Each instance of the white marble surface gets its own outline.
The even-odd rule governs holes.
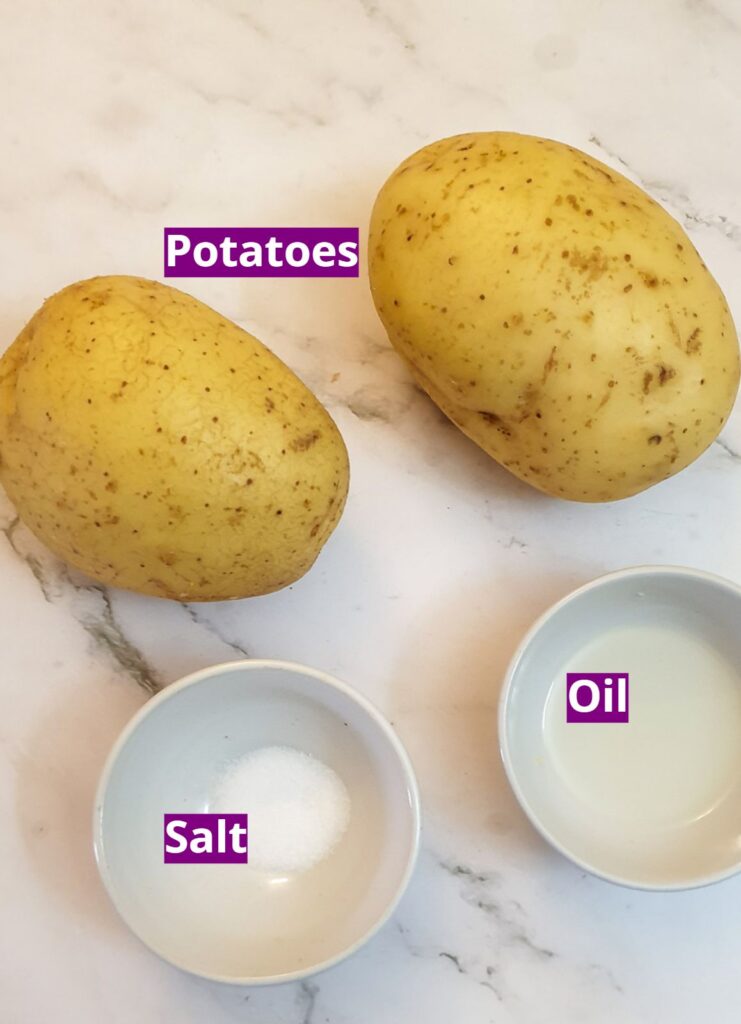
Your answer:
[[[354,472],[347,512],[313,572],[297,585],[271,597],[226,605],[180,606],[98,588],[70,574],[16,522],[11,504],[0,498],[0,759],[0,1017],[5,1024],[156,1024],[350,1024],[447,1023],[732,1024],[741,1015],[741,878],[688,894],[654,895],[623,890],[586,876],[546,847],[525,822],[504,782],[496,748],[495,707],[502,668],[524,628],[553,598],[602,571],[640,562],[687,563],[741,580],[741,423],[737,414],[716,444],[688,472],[634,499],[602,508],[557,503],[516,482],[455,431],[415,389],[383,336],[363,276],[357,281],[200,281],[184,285],[256,333],[296,369],[328,405],[346,437]],[[162,227],[167,224],[366,224],[374,193],[397,161],[426,141],[457,131],[500,128],[549,135],[583,147],[641,182],[685,224],[741,317],[741,60],[741,9],[736,0],[475,0],[387,0],[114,2],[30,0],[5,6],[0,35],[2,102],[0,348],[10,342],[43,297],[76,278],[113,271],[161,277]],[[355,958],[310,982],[268,990],[234,990],[194,980],[159,962],[120,925],[98,882],[90,850],[89,810],[97,774],[113,738],[150,691],[197,667],[244,654],[301,660],[340,675],[378,702],[398,727],[417,765],[426,810],[423,849],[416,875],[393,921]]]

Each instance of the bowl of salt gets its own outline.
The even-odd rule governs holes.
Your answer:
[[[363,945],[391,916],[409,881],[417,855],[420,818],[419,795],[411,762],[394,730],[374,706],[349,686],[319,671],[285,662],[255,660],[219,665],[188,676],[159,693],[138,712],[119,737],[106,762],[96,794],[93,823],[94,852],[102,880],[118,912],[134,934],[163,959],[193,974],[230,984],[255,985],[297,980],[334,965]]]

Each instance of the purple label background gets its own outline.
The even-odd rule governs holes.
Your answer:
[[[609,672],[605,673],[567,673],[566,682],[566,723],[607,722],[616,723],[629,721],[629,674],[625,672]],[[569,701],[569,696],[572,686],[582,680],[589,680],[597,684],[602,695],[599,704],[592,712],[579,712],[573,709]],[[612,686],[613,700],[613,712],[606,712],[604,704],[605,681],[609,678],[613,680]],[[625,677],[625,712],[617,711],[618,699],[618,677]],[[586,703],[586,688],[583,689],[584,696],[580,693],[581,703]]]
[[[350,227],[282,227],[278,228],[170,227],[164,229],[164,277],[212,277],[216,278],[285,277],[357,278],[359,274],[359,229]],[[193,249],[201,242],[210,242],[218,246],[227,236],[238,245],[231,255],[234,260],[239,258],[242,242],[255,242],[263,247],[263,263],[261,267],[223,266],[221,254],[212,267],[200,267],[193,259]],[[334,258],[335,267],[322,267],[314,264],[310,255],[308,264],[301,267],[292,267],[285,263],[285,247],[292,242],[304,242],[311,252],[316,244],[323,242],[333,243],[337,254]],[[176,266],[167,267],[167,239],[170,234],[187,235],[192,242],[189,253],[178,256]],[[283,248],[278,255],[285,264],[281,267],[267,266],[267,252],[264,247],[271,236],[283,243]],[[338,266],[339,255],[338,250],[341,242],[354,242],[356,246],[355,252],[358,259],[354,266]]]
[[[231,839],[228,834],[230,828],[235,824],[248,826],[248,815],[239,813],[212,814],[207,813],[164,814],[163,835],[164,863],[239,863],[244,864],[248,862],[248,854],[234,852],[231,847]],[[193,837],[193,829],[207,827],[212,833],[215,847],[218,837],[218,821],[224,819],[228,850],[224,853],[220,853],[215,850],[211,853],[195,854],[187,847],[182,853],[173,853],[166,850],[167,845],[176,841],[168,838],[166,831],[167,824],[174,820],[187,822],[185,826],[179,828],[178,832],[190,842]]]

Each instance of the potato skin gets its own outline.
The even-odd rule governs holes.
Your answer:
[[[739,343],[724,296],[681,227],[650,197],[620,174],[578,150],[554,141],[511,133],[462,134],[428,145],[404,161],[384,184],[373,208],[369,242],[370,281],[375,305],[391,341],[432,399],[472,440],[521,479],[551,495],[584,502],[610,501],[635,494],[685,468],[714,440],[732,407],[739,383]]]
[[[192,297],[164,285],[134,276],[95,277],[69,286],[45,301],[0,362],[0,478],[25,523],[56,553],[98,581],[146,594],[191,601],[230,599],[268,593],[295,581],[310,568],[341,515],[348,487],[348,460],[343,440],[327,412],[295,375],[259,341]]]

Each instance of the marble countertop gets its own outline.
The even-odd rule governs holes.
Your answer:
[[[263,599],[210,606],[161,602],[96,586],[68,571],[35,540],[0,496],[0,695],[0,999],[3,1024],[132,1024],[397,1024],[401,1021],[539,1024],[735,1023],[741,1012],[741,877],[708,889],[676,894],[635,893],[589,877],[548,848],[529,826],[505,783],[497,751],[495,711],[502,670],[524,629],[553,599],[603,571],[645,562],[689,564],[741,580],[741,419],[737,415],[701,460],[677,477],[633,499],[599,507],[555,502],[516,481],[458,433],[415,388],[384,337],[362,273],[359,280],[199,280],[182,284],[266,341],[316,392],[335,416],[351,452],[352,486],[346,513],[313,571],[295,586]],[[0,44],[5,102],[2,107],[0,349],[10,342],[43,298],[70,281],[102,272],[161,276],[164,225],[359,225],[364,233],[375,192],[398,161],[428,140],[470,129],[508,129],[553,136],[585,149],[640,182],[684,224],[741,317],[741,61],[741,10],[735,0],[449,2],[388,0],[114,2],[32,0],[5,9]],[[151,692],[202,665],[242,656],[293,658],[341,676],[377,702],[396,725],[416,764],[426,809],[418,871],[393,920],[354,958],[306,983],[249,991],[203,983],[163,964],[125,931],[98,881],[90,846],[90,810],[96,778],[114,737]]]

